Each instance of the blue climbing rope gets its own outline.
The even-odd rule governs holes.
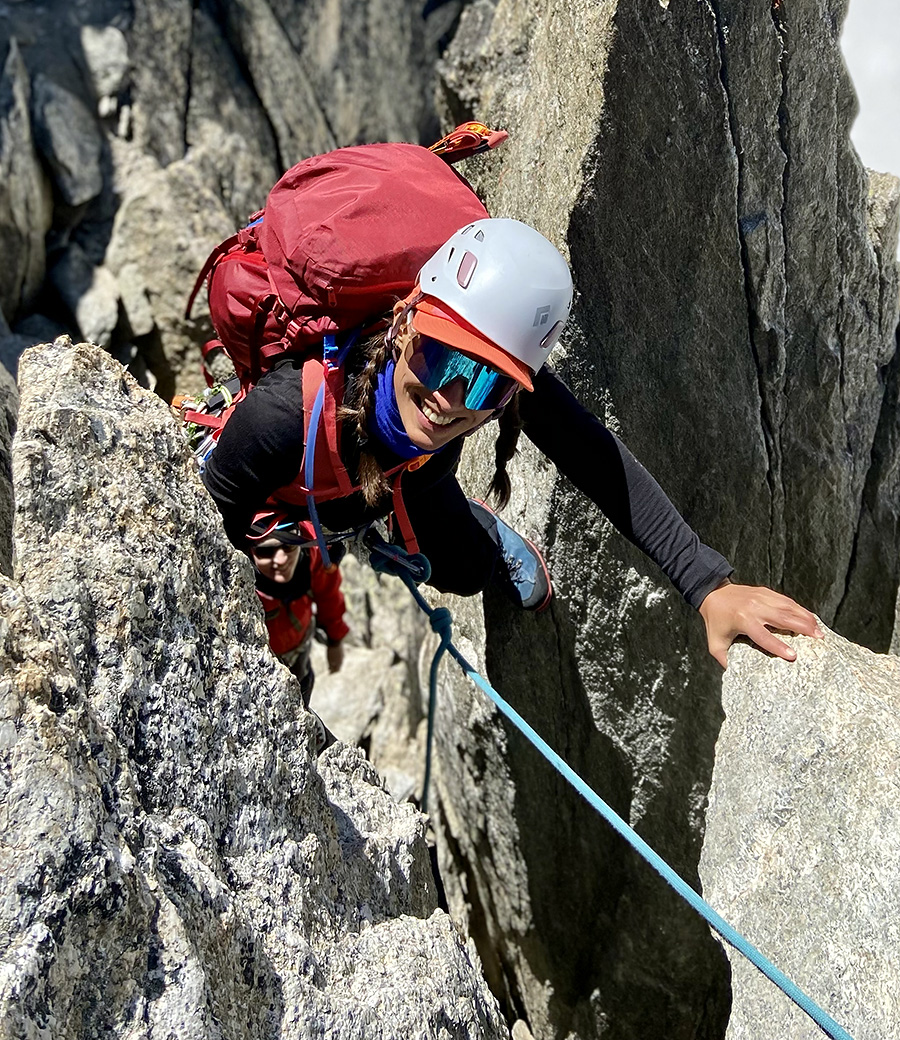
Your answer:
[[[507,718],[557,770],[604,818],[721,937],[749,960],[819,1026],[833,1040],[852,1040],[850,1035],[754,946],[730,925],[667,864],[537,733],[468,662],[452,641],[452,615],[447,608],[430,606],[416,587],[417,581],[427,581],[431,567],[422,555],[408,558],[415,564],[397,562],[405,555],[399,548],[382,543],[373,544],[370,562],[376,571],[393,574],[402,579],[441,640],[431,663],[426,763],[422,807],[427,812],[427,795],[431,769],[431,749],[439,663],[445,652],[449,652],[464,672],[489,698]]]

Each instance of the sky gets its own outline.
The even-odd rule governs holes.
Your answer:
[[[845,59],[856,88],[860,109],[851,133],[851,138],[864,164],[871,169],[900,175],[900,0],[850,0],[841,41]]]

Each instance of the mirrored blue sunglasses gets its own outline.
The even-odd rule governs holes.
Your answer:
[[[417,379],[430,390],[437,390],[459,379],[463,379],[465,386],[464,406],[472,410],[492,410],[503,407],[520,385],[515,379],[432,338],[420,335],[410,362],[410,368]]]

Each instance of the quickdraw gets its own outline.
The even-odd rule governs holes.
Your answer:
[[[472,121],[460,125],[451,132],[429,147],[429,150],[451,164],[487,151],[501,144],[508,139],[508,132],[503,130],[492,130],[483,123]]]
[[[176,418],[181,421],[188,443],[202,476],[207,462],[213,451],[221,431],[235,406],[244,397],[239,378],[235,376],[224,383],[209,387],[199,398],[186,395],[178,395],[173,399],[171,407]]]

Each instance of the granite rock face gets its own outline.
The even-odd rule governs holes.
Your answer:
[[[197,4],[190,0],[138,0],[125,5],[108,0],[43,0],[38,5],[14,3],[0,8],[0,181],[0,238],[4,244],[0,306],[13,331],[27,338],[26,321],[38,314],[59,322],[73,334],[102,344],[163,396],[203,389],[198,347],[211,333],[200,299],[192,323],[182,317],[188,293],[207,253],[264,203],[267,192],[283,170],[303,158],[338,146],[378,140],[432,140],[439,135],[432,97],[437,49],[422,9],[399,0],[379,0],[365,5],[329,0],[240,0],[225,4]],[[65,278],[66,293],[45,281],[46,268],[81,271],[85,256],[90,278]]]
[[[44,237],[50,227],[52,215],[51,189],[37,154],[30,117],[31,84],[18,44],[10,40],[0,77],[0,240],[3,246],[0,262],[0,308],[7,322],[11,321],[18,312],[32,303],[44,278],[46,263]]]
[[[154,388],[163,398],[170,399],[175,392],[200,380],[200,368],[191,334],[198,329],[209,329],[201,319],[190,322],[184,316],[187,295],[211,248],[233,231],[223,202],[206,187],[196,165],[180,159],[161,169],[148,162],[140,172],[135,170],[114,221],[104,267],[119,282],[126,319],[147,366],[155,378]]]
[[[422,817],[410,806],[397,806],[359,751],[338,743],[317,760],[311,750],[312,727],[293,678],[269,653],[247,561],[229,546],[164,403],[135,384],[101,349],[61,341],[28,352],[22,362],[20,427],[15,449],[17,580],[2,578],[0,640],[2,831],[0,1030],[4,1035],[151,1037],[408,1037],[416,1034],[499,1038],[508,1034],[468,948],[437,906]]]
[[[836,628],[852,640],[882,651],[886,649],[890,640],[892,587],[897,586],[900,594],[900,570],[897,548],[900,543],[900,339],[896,339],[894,356],[877,370],[877,385],[884,388],[861,502],[853,552],[848,572],[845,594],[833,620]],[[898,225],[900,221],[900,183],[895,176],[869,172],[867,221],[870,241],[882,271],[880,289],[886,302],[897,296],[897,279],[891,268],[897,249]],[[889,339],[891,331],[889,312],[883,315],[884,335]]]
[[[898,943],[897,893],[900,888],[900,811],[896,795],[898,743],[900,739],[900,658],[876,655],[829,632],[824,642],[796,638],[798,660],[794,666],[765,658],[746,647],[734,647],[723,686],[724,722],[718,741],[700,869],[706,899],[857,1040],[894,1036],[899,1013],[895,951]],[[819,1027],[741,956],[731,951],[733,1005],[727,1040],[753,1040],[769,1035],[811,1040],[822,1035]]]
[[[90,202],[99,195],[103,187],[103,175],[102,164],[104,145],[101,128],[95,115],[79,96],[45,75],[39,73],[34,76],[32,110],[36,134],[36,142],[64,203],[69,207],[76,208]]]
[[[311,705],[338,739],[363,747],[397,801],[413,797],[421,805],[428,695],[427,674],[422,655],[427,652],[427,621],[403,584],[396,578],[377,574],[350,554],[341,565],[349,635],[344,641],[345,657],[341,672],[329,675],[323,646],[314,643],[312,661],[316,676]]]

